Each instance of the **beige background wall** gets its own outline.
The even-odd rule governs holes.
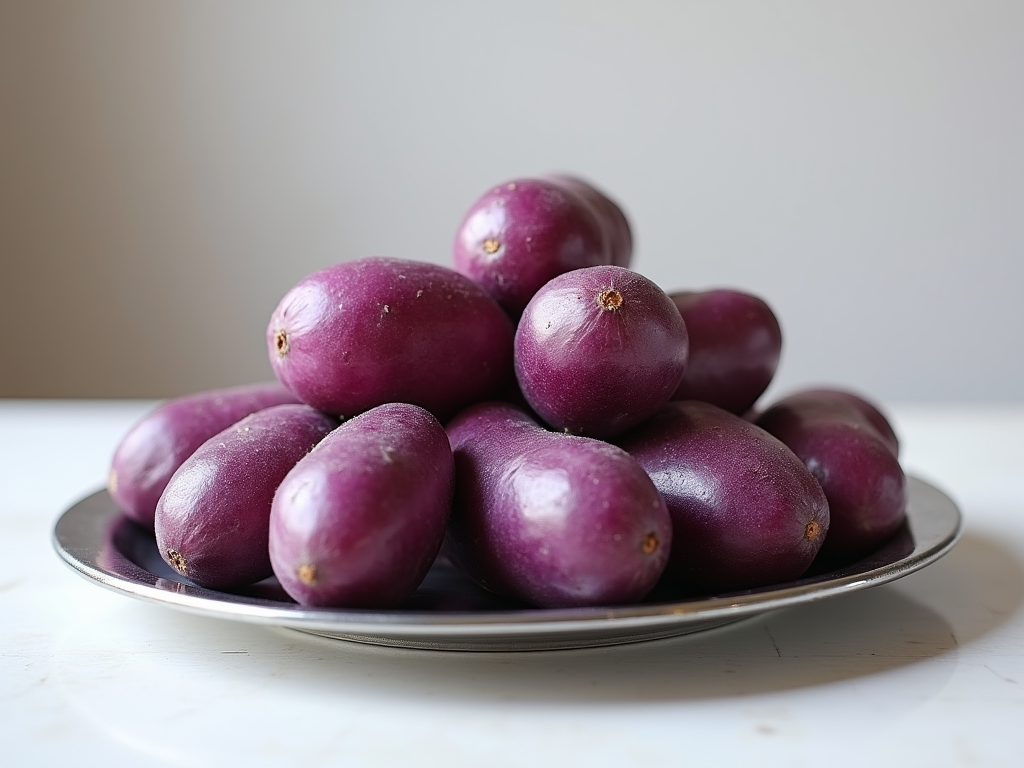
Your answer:
[[[639,248],[634,266],[668,288],[734,285],[764,295],[782,319],[787,344],[776,390],[814,381],[844,382],[883,399],[1009,400],[1024,397],[1024,324],[1024,3],[1018,2],[337,2],[0,2],[0,396],[162,396],[269,377],[262,332],[276,300],[301,276],[335,261],[380,253],[448,263],[451,237],[464,209],[490,184],[513,177],[563,169],[588,176],[621,200],[633,220]]]

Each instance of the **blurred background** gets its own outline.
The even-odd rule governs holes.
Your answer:
[[[612,2],[555,0],[504,2],[172,2],[0,0],[0,397],[158,397],[270,378],[263,332],[277,300],[302,276],[332,263],[377,253],[450,265],[452,237],[464,211],[488,186],[512,178],[562,170],[586,177],[619,201],[630,216],[637,247],[633,266],[667,289],[731,286],[754,292],[769,301],[784,327],[784,353],[773,393],[810,383],[841,383],[885,401],[1024,401],[1024,301],[1024,2]]]

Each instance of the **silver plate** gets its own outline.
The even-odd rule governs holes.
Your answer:
[[[306,608],[291,601],[273,578],[236,593],[215,592],[186,582],[161,560],[153,536],[124,517],[105,491],[95,492],[68,509],[56,523],[52,543],[64,561],[87,579],[122,594],[207,616],[286,627],[332,638],[392,646],[441,650],[504,651],[564,649],[619,644],[681,635],[720,626],[770,610],[813,602],[890,582],[931,564],[951,549],[961,533],[961,516],[955,504],[939,490],[917,478],[910,478],[907,523],[893,539],[866,559],[850,566],[779,585],[736,593],[680,598],[652,597],[639,605],[570,609],[537,609],[512,603],[486,592],[443,561],[436,563],[417,592],[401,607],[391,611]]]

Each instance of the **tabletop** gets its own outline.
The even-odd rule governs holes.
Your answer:
[[[73,763],[104,766],[187,765],[504,766],[535,765],[640,766],[684,765],[833,766],[1018,766],[1024,745],[1024,406],[891,405],[905,469],[946,491],[964,515],[964,535],[948,556],[887,586],[769,613],[726,627],[672,639],[586,650],[510,653],[457,653],[387,648],[319,638],[290,630],[195,616],[106,591],[78,576],[60,561],[49,542],[54,522],[67,507],[103,485],[114,447],[125,430],[153,404],[134,401],[0,401],[0,760],[0,767]]]

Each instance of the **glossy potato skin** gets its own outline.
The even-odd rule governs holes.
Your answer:
[[[601,439],[610,439],[645,419],[673,396],[683,375],[688,361],[688,332],[671,299],[649,279],[629,270],[611,265],[571,271],[552,280],[534,296],[520,320],[515,339],[515,372],[523,395],[537,414],[554,428]],[[616,292],[618,305],[608,302],[609,291]]]
[[[782,345],[781,328],[775,315],[764,300],[747,293],[726,288],[700,292],[677,292],[669,294],[686,324],[689,335],[689,358],[686,371],[672,399],[677,400],[699,400],[711,403],[740,416],[746,413],[770,384],[778,366]]]
[[[577,194],[592,206],[605,233],[606,241],[610,250],[611,264],[618,266],[628,268],[631,262],[633,243],[631,228],[628,219],[619,205],[598,188],[583,179],[567,175],[551,175],[549,179]]]
[[[477,200],[466,213],[456,233],[453,254],[455,268],[477,283],[513,317],[518,317],[537,290],[557,275],[578,268],[612,263],[611,245],[595,209],[572,189],[549,179],[517,179],[492,188]]]
[[[501,308],[472,281],[450,269],[431,264],[383,257],[374,257],[338,264],[307,277],[286,294],[271,317],[267,333],[268,351],[276,377],[302,401],[326,412],[349,417],[388,402],[406,402],[424,407],[443,421],[471,403],[497,395],[507,387],[512,377],[513,324]]]
[[[890,440],[857,408],[836,399],[810,393],[798,393],[775,403],[757,418],[757,424],[787,445],[805,464],[820,484],[829,502],[831,513],[831,526],[821,553],[822,557],[837,562],[849,561],[869,553],[890,538],[903,524],[907,499],[906,478],[895,453],[895,436]]]
[[[801,405],[806,407],[831,411],[838,416],[856,421],[860,419],[866,420],[867,424],[874,428],[885,443],[898,458],[899,451],[899,440],[888,419],[876,405],[865,398],[850,391],[831,388],[816,388],[801,391],[788,396],[785,402],[790,405]]]
[[[626,453],[608,443],[545,430],[516,408],[506,403],[484,403],[462,412],[447,428],[456,461],[456,494],[445,547],[457,565],[487,589],[545,608],[634,603],[644,597],[662,574],[671,544],[672,530],[665,504],[644,471]]]
[[[616,441],[644,468],[666,501],[673,523],[673,544],[665,579],[667,585],[694,588],[708,592],[734,591],[780,583],[796,579],[809,567],[826,537],[830,522],[829,506],[821,489],[803,463],[782,443],[754,425],[711,404],[698,401],[672,401],[645,422]]]
[[[349,420],[325,438],[288,473],[275,494],[270,517],[269,554],[274,571],[285,591],[302,605],[348,607],[391,607],[410,596],[422,581],[440,550],[451,508],[454,483],[454,460],[444,428],[428,411],[413,405],[397,403],[381,405]]]
[[[206,391],[169,400],[146,415],[129,430],[118,445],[112,460],[108,489],[112,498],[125,515],[146,528],[152,530],[157,503],[170,478],[186,459],[207,440],[251,413],[276,405],[298,402],[286,388],[275,382]]]
[[[256,582],[271,575],[268,542],[271,505],[277,487],[291,468],[339,423],[335,419],[306,405],[279,405],[252,414],[203,443],[173,475],[159,501],[155,515],[155,533],[160,554],[169,565],[194,583],[213,589],[228,589]]]

